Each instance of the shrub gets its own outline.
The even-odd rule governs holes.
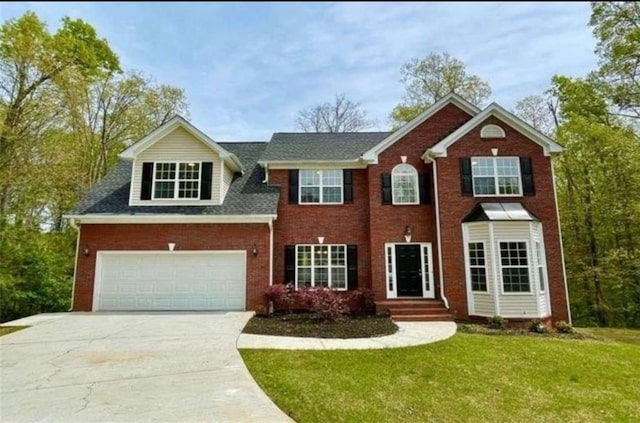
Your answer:
[[[562,333],[570,334],[575,332],[575,331],[571,324],[566,323],[568,322],[563,321],[559,321],[555,323],[555,328],[557,332]]]
[[[294,296],[290,290],[283,284],[276,284],[269,286],[265,292],[265,297],[271,302],[272,302],[275,308],[284,308],[290,311],[292,306],[294,302]]]
[[[488,324],[489,328],[502,330],[506,329],[507,323],[508,323],[506,319],[501,316],[497,316],[490,317],[488,320]]]
[[[366,289],[358,289],[350,292],[348,302],[350,310],[350,314],[354,315],[358,315],[373,314],[375,310],[374,295],[373,291],[365,288]]]
[[[340,316],[348,313],[349,309],[346,296],[342,295],[336,291],[328,288],[306,288],[298,291],[298,295],[302,301],[308,306],[311,311],[319,314],[322,319],[332,321]]]
[[[458,324],[456,329],[460,332],[465,333],[473,333],[471,334],[478,333],[485,333],[487,329],[483,326],[478,324]]]
[[[549,331],[548,327],[539,319],[535,319],[533,320],[532,320],[530,325],[529,328],[530,331],[535,333],[539,333],[543,334],[544,333],[548,333]]]

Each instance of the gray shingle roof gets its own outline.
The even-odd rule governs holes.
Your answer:
[[[104,179],[98,183],[70,213],[71,215],[94,214],[126,214],[131,215],[154,214],[216,215],[239,215],[276,214],[279,195],[279,187],[268,186],[262,183],[264,176],[264,171],[257,163],[267,144],[263,142],[244,142],[240,143],[218,143],[224,148],[237,156],[245,167],[245,175],[236,174],[222,205],[212,206],[129,206],[129,198],[131,171],[132,162],[120,161]]]
[[[350,133],[274,133],[263,154],[260,161],[286,161],[307,160],[330,161],[356,160],[365,152],[376,145],[388,136],[391,132],[354,132]]]

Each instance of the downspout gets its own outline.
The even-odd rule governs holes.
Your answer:
[[[436,222],[436,230],[438,250],[438,260],[439,268],[438,277],[440,288],[440,292],[441,298],[446,308],[449,309],[449,304],[444,292],[443,277],[443,269],[442,246],[440,224],[439,198],[438,193],[438,187],[437,170],[436,161],[434,158],[428,157],[432,164],[433,174],[434,194]]]
[[[553,157],[550,155],[552,178],[554,193],[554,198],[558,228],[558,233],[560,245],[560,252],[562,264],[563,277],[565,292],[566,303],[568,319],[568,323],[572,325],[572,319],[571,312],[568,289],[566,271],[563,242],[557,195],[556,182],[553,161]],[[547,289],[549,301],[549,308],[551,311],[552,316],[553,314],[553,310],[551,310],[550,293],[550,286],[547,286]],[[545,261],[545,269],[548,274],[548,268]],[[542,236],[542,226],[541,224],[540,229]]]
[[[74,270],[72,284],[72,294],[70,307],[68,311],[70,312],[73,311],[74,305],[75,292],[76,284],[76,279],[78,263],[79,252],[80,230],[79,226],[76,224],[76,220],[72,218],[69,221],[70,226],[77,231],[76,242],[76,249],[74,266]]]
[[[274,218],[271,218],[268,223],[270,232],[269,235],[270,250],[269,263],[269,286],[273,286],[273,261],[274,255],[273,251],[274,241],[273,222]]]

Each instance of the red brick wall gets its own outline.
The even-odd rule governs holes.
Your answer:
[[[247,279],[246,306],[248,310],[253,310],[259,305],[265,304],[263,294],[269,283],[269,230],[267,224],[137,224],[89,225],[81,225],[79,246],[80,252],[76,265],[76,278],[73,307],[73,311],[90,311],[92,307],[93,290],[96,256],[96,252],[100,250],[168,250],[168,242],[176,243],[175,250],[247,250]],[[254,257],[251,252],[254,243],[258,250],[258,255]],[[87,247],[90,252],[87,257],[81,253]]]
[[[431,117],[379,155],[379,163],[368,168],[369,182],[369,197],[371,245],[371,270],[372,286],[377,299],[386,299],[386,268],[384,244],[388,242],[404,242],[404,230],[407,225],[412,226],[412,242],[430,242],[432,246],[434,271],[434,280],[438,281],[437,244],[434,205],[383,205],[381,199],[381,174],[390,173],[395,166],[401,163],[401,156],[407,156],[407,163],[415,167],[419,173],[427,173],[432,185],[432,166],[425,164],[421,157],[428,148],[470,119],[470,115],[453,105],[448,105]],[[436,297],[439,297],[439,287],[436,283]],[[433,197],[433,186],[429,189]]]
[[[367,169],[353,169],[353,203],[338,205],[329,205],[289,204],[288,199],[289,186],[288,175],[289,170],[269,170],[269,184],[281,186],[281,193],[278,207],[278,217],[274,225],[274,272],[273,279],[274,283],[284,283],[284,253],[286,245],[305,244],[318,244],[317,237],[324,237],[324,244],[349,244],[358,246],[358,286],[362,288],[370,288],[370,269],[368,195]]]
[[[449,300],[452,311],[459,320],[467,318],[467,307],[461,221],[476,203],[495,201],[521,201],[527,209],[537,216],[542,222],[544,235],[552,312],[554,320],[568,320],[568,315],[563,275],[560,243],[550,157],[544,156],[542,148],[496,118],[491,117],[448,148],[447,157],[437,159],[442,240],[445,294]],[[466,197],[461,195],[459,158],[473,156],[492,156],[491,148],[498,148],[498,156],[508,156],[531,157],[536,195],[525,197]],[[506,131],[506,139],[480,139],[480,131],[483,125],[494,122]]]

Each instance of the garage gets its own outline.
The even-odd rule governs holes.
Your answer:
[[[115,252],[99,251],[97,255],[93,302],[93,311],[170,310],[174,311],[205,310],[245,310],[246,274],[246,251],[177,251],[171,252],[121,251]]]

